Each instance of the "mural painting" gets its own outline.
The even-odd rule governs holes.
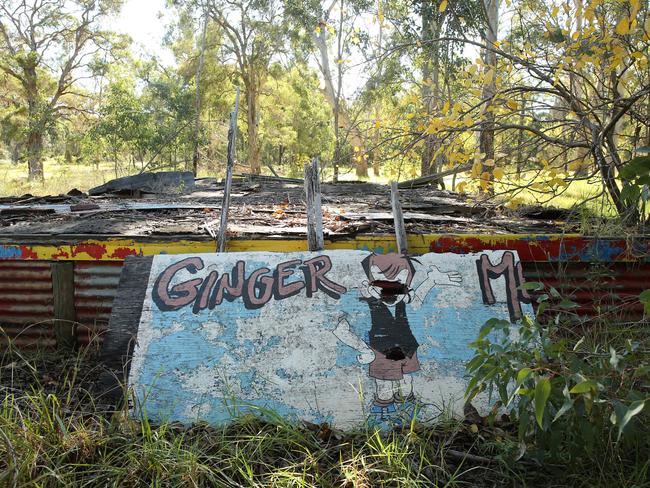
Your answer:
[[[128,381],[136,393],[139,408],[144,408],[149,418],[186,422],[202,420],[218,424],[243,413],[272,411],[282,416],[346,428],[365,423],[382,428],[404,424],[416,416],[421,422],[434,418],[446,409],[462,410],[465,383],[463,363],[472,356],[468,346],[488,319],[496,317],[514,322],[534,313],[528,296],[519,288],[523,280],[517,254],[511,251],[489,251],[473,254],[427,254],[416,257],[360,251],[327,251],[312,253],[240,253],[156,256],[153,260]]]

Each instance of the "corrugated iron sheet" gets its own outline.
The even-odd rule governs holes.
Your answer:
[[[51,319],[53,315],[53,298],[50,265],[49,261],[0,261],[0,329],[0,344],[4,345],[10,337],[14,344],[21,347],[38,345],[45,347],[54,345],[54,337]]]
[[[52,319],[54,315],[50,261],[0,261],[0,285],[4,291],[0,296],[0,345],[6,345],[8,338],[18,347],[53,347],[55,343]],[[79,344],[85,344],[98,340],[98,335],[104,330],[109,319],[113,300],[116,292],[123,263],[111,261],[101,262],[75,262],[74,268],[76,321],[78,321],[77,332]]]
[[[639,301],[639,294],[650,287],[650,264],[625,262],[621,263],[556,263],[524,262],[523,269],[526,281],[543,283],[547,291],[553,286],[562,296],[576,303],[577,307],[568,309],[568,312],[584,319],[623,322],[635,322],[644,319],[643,306]]]
[[[552,238],[525,236],[504,239],[490,236],[420,236],[421,246],[433,252],[477,252],[483,249],[515,249],[520,255],[526,280],[542,282],[547,288],[554,287],[564,296],[575,302],[578,306],[568,311],[584,320],[605,320],[621,322],[635,322],[643,319],[643,307],[638,300],[639,293],[650,287],[650,263],[645,247],[614,240],[601,241],[588,238],[563,240]],[[4,292],[0,295],[0,344],[5,343],[7,337],[13,338],[17,346],[50,347],[56,345],[52,328],[53,305],[50,259],[40,260],[28,252],[28,256],[13,255],[4,261],[0,255],[0,284]],[[106,328],[117,287],[123,262],[113,256],[88,256],[87,260],[74,260],[75,302],[79,343],[86,344],[97,339],[97,335]],[[151,244],[152,248],[147,254],[174,251],[173,244],[168,250],[163,242]],[[365,235],[357,244],[359,248],[369,248]],[[262,250],[264,242],[256,240],[254,250]],[[199,250],[184,249],[185,253]],[[63,254],[57,258],[67,259]]]
[[[77,330],[79,343],[85,344],[97,339],[97,335],[104,330],[110,317],[112,303],[116,293],[123,262],[107,261],[75,262],[74,272],[75,290],[75,304],[76,316],[79,323]]]

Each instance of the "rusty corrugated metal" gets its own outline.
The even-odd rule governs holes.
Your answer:
[[[54,345],[54,337],[51,319],[53,315],[53,298],[50,265],[49,261],[0,261],[0,309],[0,345],[6,344],[9,338],[17,346],[37,346],[45,347]]]
[[[0,297],[0,346],[4,346],[9,339],[16,347],[53,347],[55,343],[52,320],[54,315],[50,261],[0,261],[0,284],[4,291]],[[75,305],[78,341],[83,345],[97,340],[97,335],[104,330],[109,319],[113,300],[118,286],[122,262],[89,262],[75,262],[74,274],[75,286]]]
[[[556,290],[579,305],[570,312],[585,321],[601,319],[612,322],[635,322],[643,319],[643,307],[638,300],[639,294],[650,287],[650,264],[646,255],[637,261],[614,262],[593,262],[594,257],[603,257],[617,261],[624,247],[616,242],[597,245],[600,253],[586,252],[588,240],[557,244],[539,240],[547,246],[542,248],[531,236],[512,239],[506,243],[490,241],[487,236],[480,239],[473,237],[456,238],[447,236],[431,240],[430,250],[436,252],[473,252],[497,247],[517,249],[521,256],[524,275],[527,281],[539,281]],[[14,339],[14,344],[21,347],[33,346],[48,347],[55,345],[52,327],[53,303],[50,260],[0,260],[0,285],[4,291],[0,297],[0,348],[9,336]],[[109,319],[113,300],[119,283],[122,261],[80,260],[74,262],[75,304],[79,343],[86,344],[97,337],[97,333],[103,331]],[[580,262],[571,261],[578,258]]]
[[[86,344],[93,340],[97,340],[96,336],[104,330],[110,317],[112,303],[116,293],[123,263],[113,261],[75,262],[74,274],[75,288],[75,307],[77,320],[79,324],[77,329],[79,343]]]
[[[15,347],[21,349],[41,349],[54,348],[56,345],[56,339],[53,330],[51,321],[39,322],[27,325],[15,325],[4,323],[0,326],[0,350],[7,348],[9,342]]]
[[[560,263],[524,262],[523,267],[525,280],[531,282],[543,282],[548,291],[552,286],[564,297],[576,303],[578,307],[570,309],[570,313],[580,317],[584,320],[599,320],[617,322],[635,322],[644,319],[643,306],[639,301],[639,294],[650,287],[650,264],[626,262],[620,263]]]

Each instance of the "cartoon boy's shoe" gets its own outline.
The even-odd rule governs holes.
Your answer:
[[[368,420],[368,424],[370,427],[382,429],[389,429],[396,426],[396,422],[401,426],[401,422],[395,404],[392,400],[386,401],[375,398],[375,400],[370,409]]]
[[[417,413],[419,403],[413,393],[410,394],[406,397],[396,393],[394,397],[396,407],[400,412],[401,416],[406,420],[410,422]]]
[[[383,404],[373,403],[373,404],[370,410],[371,414],[380,415],[382,418],[390,416],[391,414],[395,414],[396,410],[394,401],[389,403]]]

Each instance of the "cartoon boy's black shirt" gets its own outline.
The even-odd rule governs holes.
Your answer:
[[[369,307],[372,325],[369,334],[369,346],[373,349],[382,353],[389,359],[396,360],[401,360],[412,357],[419,345],[410,328],[406,312],[406,305],[403,300],[395,305],[393,314],[390,309],[381,299],[374,298],[360,298],[360,301],[365,301]]]

